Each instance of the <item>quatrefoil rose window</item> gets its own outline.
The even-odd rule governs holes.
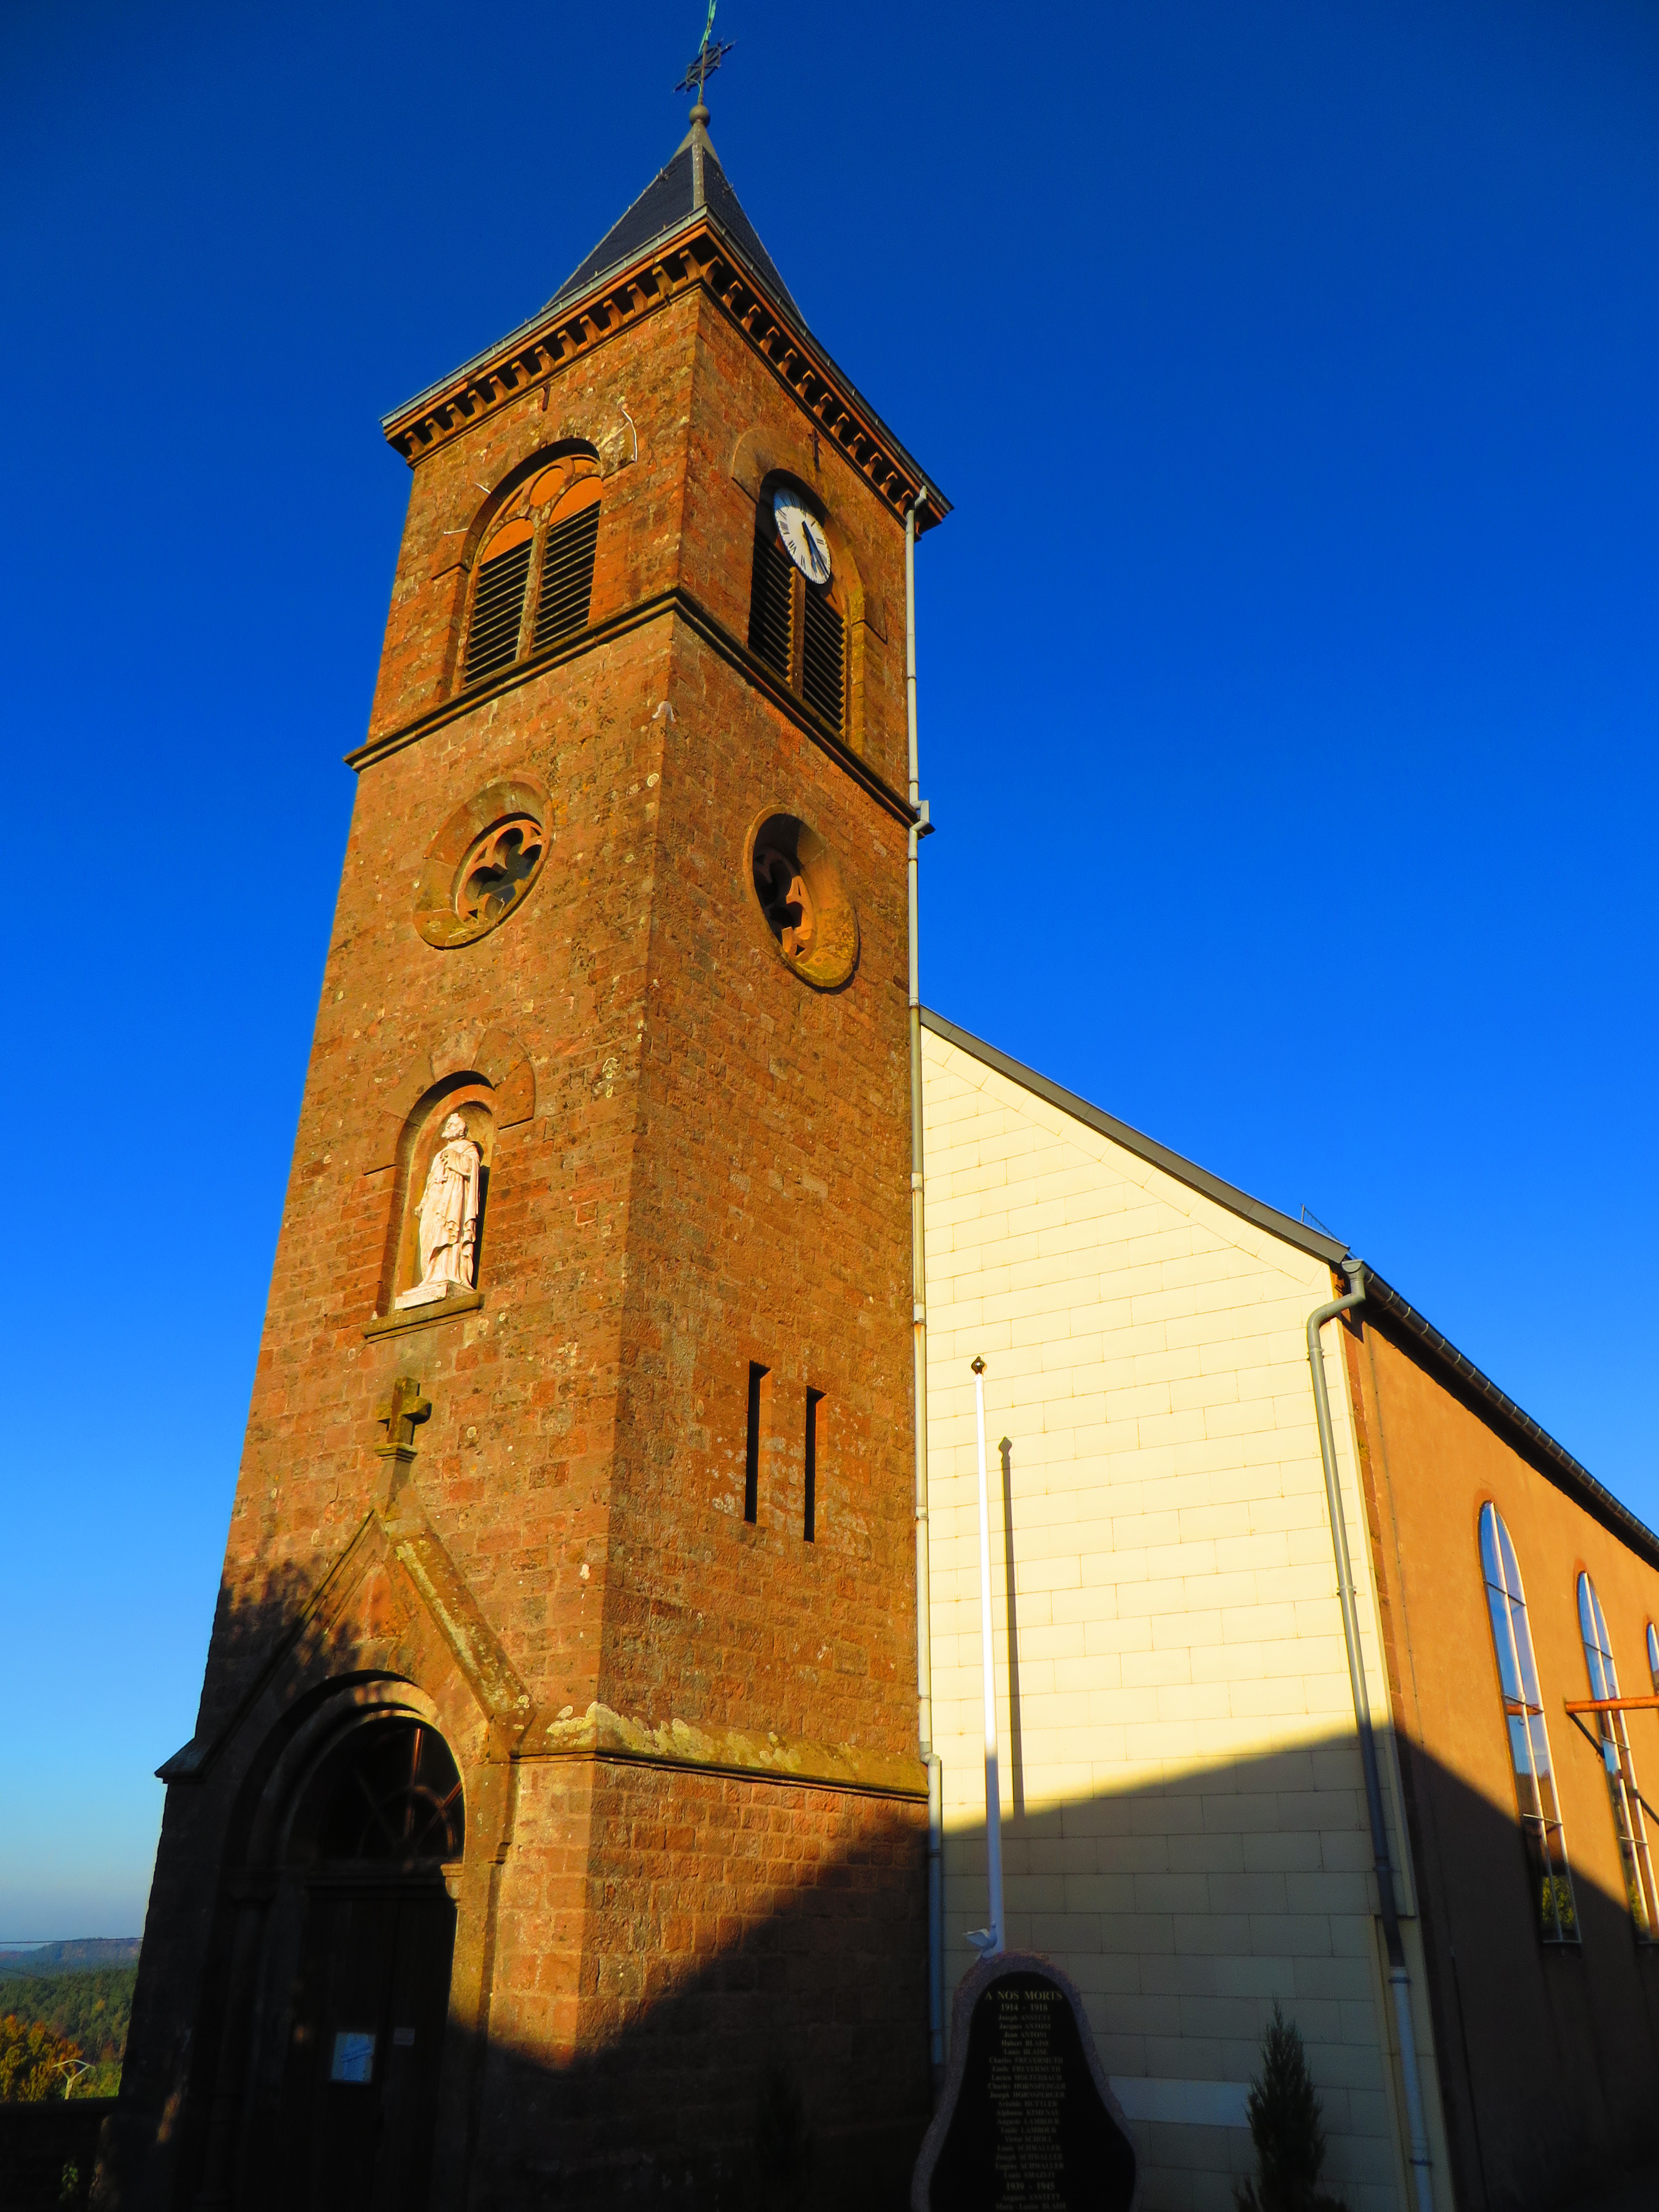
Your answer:
[[[429,847],[416,891],[414,922],[418,933],[435,948],[448,949],[471,943],[508,920],[530,897],[551,844],[551,809],[546,792],[527,778],[512,777],[490,785],[453,811]]]
[[[510,908],[533,879],[542,859],[545,842],[540,823],[527,813],[495,825],[478,840],[461,866],[456,894],[456,910],[463,923],[492,927],[505,918]]]

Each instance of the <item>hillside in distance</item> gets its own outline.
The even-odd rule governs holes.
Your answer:
[[[31,1946],[0,1949],[0,1975],[35,1978],[136,1966],[141,1941],[136,1937],[73,1939]]]

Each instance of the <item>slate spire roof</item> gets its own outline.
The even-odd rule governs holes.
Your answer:
[[[708,133],[708,110],[700,100],[691,112],[690,127],[672,158],[606,234],[547,303],[546,313],[599,282],[606,272],[633,258],[695,214],[707,210],[735,251],[772,296],[805,330],[805,319],[726,176]]]
[[[536,314],[381,419],[389,442],[410,462],[504,399],[539,381],[658,303],[654,283],[648,300],[638,280],[661,254],[663,298],[694,282],[708,283],[709,267],[730,262],[720,278],[723,308],[817,417],[831,439],[899,519],[920,494],[917,531],[933,527],[951,512],[951,504],[817,339],[729,183],[708,133],[708,111],[700,97],[690,112],[690,127],[670,161]],[[677,246],[713,232],[719,249],[696,248],[688,258]]]

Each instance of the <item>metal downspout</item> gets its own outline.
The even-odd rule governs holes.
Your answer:
[[[919,1747],[927,1771],[927,1899],[929,2045],[931,2072],[935,2100],[943,2084],[944,2067],[942,1833],[942,1769],[933,1745],[932,1722],[923,1152],[923,1084],[921,1023],[918,843],[930,825],[920,793],[915,598],[915,518],[928,496],[925,485],[905,514],[906,696],[908,750],[908,797],[914,817],[908,835],[908,1015],[911,1091],[911,1200],[913,1287],[913,1378],[915,1443],[915,1498]]]
[[[1412,2167],[1418,2212],[1434,2212],[1431,2166],[1411,2005],[1411,1987],[1401,1929],[1384,1815],[1376,1749],[1361,1653],[1357,1601],[1337,1471],[1334,1443],[1320,1334],[1325,1322],[1363,1304],[1366,1297],[1364,1262],[1349,1255],[1341,1267],[1352,1287],[1346,1295],[1319,1307],[1308,1317],[1307,1339],[1352,1699],[1359,1741],[1381,1918],[1382,1922],[1406,2099]]]

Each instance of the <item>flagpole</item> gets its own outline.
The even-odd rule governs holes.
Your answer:
[[[969,1932],[967,1941],[988,1958],[1004,1949],[1004,1917],[997,1722],[994,1664],[989,1525],[983,1386],[984,1360],[977,1357],[972,1363],[975,1396],[986,1807],[989,1920],[987,1928]]]

